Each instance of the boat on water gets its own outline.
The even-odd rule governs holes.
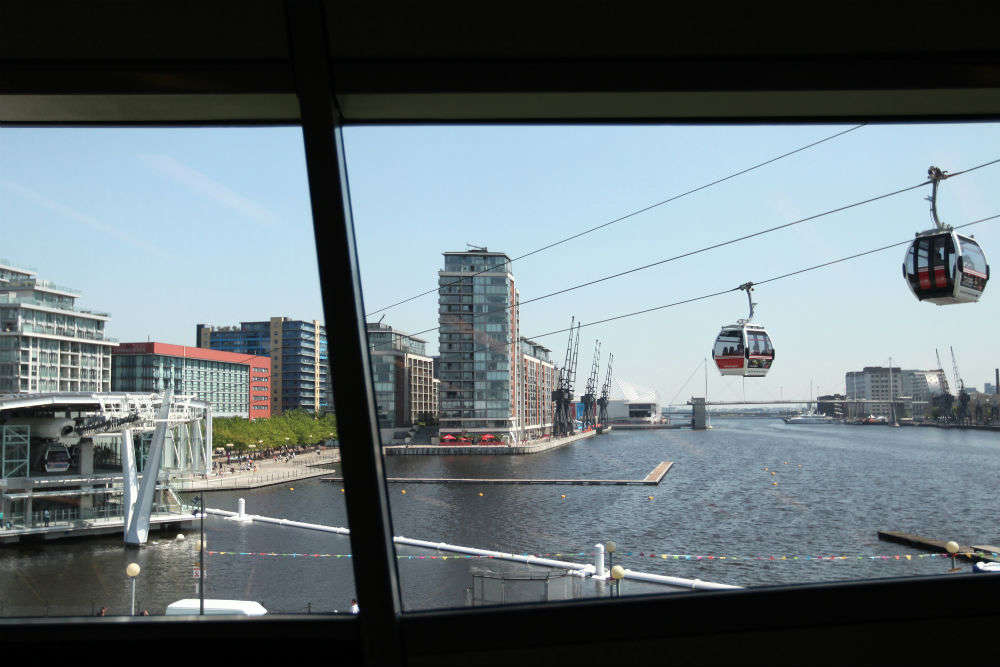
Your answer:
[[[811,411],[784,418],[785,424],[828,424],[837,423],[836,419],[828,415]]]
[[[806,406],[810,409],[797,415],[783,418],[786,424],[827,424],[838,423],[838,420],[826,414],[817,412],[811,407],[812,403],[813,390],[812,381],[810,381],[810,403]]]

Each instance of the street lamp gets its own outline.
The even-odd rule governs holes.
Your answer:
[[[625,571],[623,567],[619,565],[611,567],[611,576],[614,580],[615,583],[616,595],[620,597],[620,590],[621,582],[625,575]]]
[[[956,555],[960,548],[959,544],[954,541],[949,541],[945,544],[945,548],[948,554],[949,553],[951,557],[952,567],[952,572],[957,571],[959,568],[956,567],[955,562]]]
[[[205,538],[204,527],[204,518],[205,512],[203,494],[193,498],[199,508],[200,526],[199,553],[199,599],[200,615],[204,615],[204,580],[205,576],[204,563]]]
[[[140,573],[141,569],[139,565],[133,562],[126,567],[126,574],[131,581],[131,615],[135,616],[135,594],[136,578]]]

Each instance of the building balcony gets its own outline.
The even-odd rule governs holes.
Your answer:
[[[54,326],[31,324],[26,323],[16,327],[10,327],[4,326],[3,333],[15,333],[26,335],[37,334],[59,336],[81,340],[92,340],[118,343],[118,339],[112,337],[104,336],[103,332],[64,328]]]

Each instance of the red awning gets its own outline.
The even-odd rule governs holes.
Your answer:
[[[447,434],[441,437],[442,440],[455,440],[457,439],[454,435],[450,434]]]
[[[496,439],[494,435],[490,434],[485,434],[481,436],[482,441],[483,440],[492,440]]]

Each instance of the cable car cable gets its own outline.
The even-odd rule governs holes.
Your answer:
[[[685,304],[708,299],[741,290],[741,285],[733,288],[719,291],[675,302],[611,317],[587,323],[577,323],[578,327],[583,328],[640,315]],[[761,285],[808,272],[904,245],[912,243],[912,238],[903,241],[861,252],[777,276],[754,282],[754,285]],[[1000,214],[998,214],[953,227],[958,229],[982,223],[1000,218]],[[569,331],[565,328],[527,337],[531,339],[540,338]]]
[[[884,199],[916,189],[932,183],[933,179],[928,179],[920,183],[819,213],[729,240],[721,242],[650,263],[569,287],[537,297],[519,302],[523,305],[616,278],[674,261],[753,238],[786,228],[807,222],[829,215]],[[949,178],[991,165],[1000,163],[1000,158],[950,175]]]
[[[699,372],[707,362],[707,359],[703,359],[703,361],[699,362],[688,378],[678,391],[675,394],[667,405],[674,405],[674,402],[676,399],[684,390],[693,378],[695,374]]]
[[[510,263],[526,258],[583,236],[626,220],[656,208],[745,174],[780,160],[867,126],[866,122],[852,127],[738,171],[710,182],[633,211],[611,220],[510,259]],[[366,317],[391,309],[430,294],[439,292],[440,288],[457,284],[466,277],[457,280],[420,293],[408,298],[378,309],[366,313]],[[506,266],[506,261],[471,274],[467,277],[473,277]]]
[[[728,240],[717,243],[643,265],[574,285],[529,299],[520,301],[517,306],[522,306],[634,273],[740,242],[776,231],[815,220],[820,218],[898,195],[934,183],[930,178],[920,183],[902,188],[805,217]],[[948,175],[948,178],[953,178],[1000,162],[999,158]],[[438,330],[441,326],[436,326],[409,335],[416,336]],[[484,315],[497,314],[495,311],[487,313],[470,313],[473,320]],[[509,306],[503,310],[510,310],[514,306]]]

